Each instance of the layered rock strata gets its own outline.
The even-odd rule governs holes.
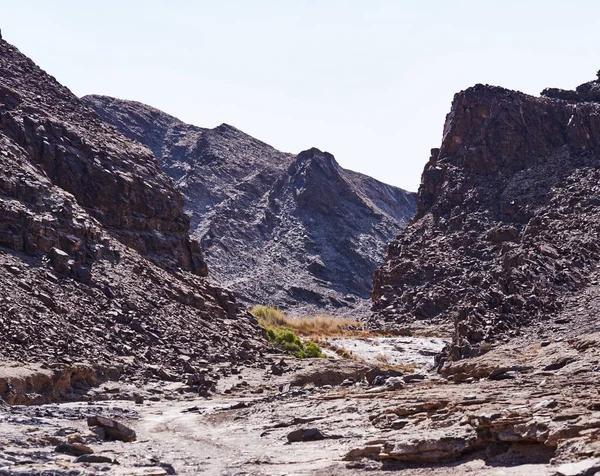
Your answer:
[[[0,357],[18,361],[68,364],[80,360],[116,364],[121,370],[157,372],[171,367],[193,375],[196,361],[254,360],[265,345],[254,318],[239,309],[232,294],[204,281],[206,268],[198,243],[189,237],[189,219],[183,210],[183,199],[170,178],[161,171],[151,151],[121,135],[68,90],[8,43],[0,40]]]

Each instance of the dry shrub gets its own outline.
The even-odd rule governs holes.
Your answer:
[[[252,308],[250,312],[257,318],[262,320],[266,323],[273,326],[287,326],[287,318],[283,312],[279,309],[271,306],[257,305]]]
[[[538,343],[532,345],[529,350],[532,357],[538,356],[537,355],[538,353],[542,347],[540,343]]]
[[[294,332],[303,337],[339,337],[353,335],[358,331],[347,329],[350,327],[359,328],[363,325],[356,321],[340,317],[332,316],[320,315],[300,317],[289,317],[281,310],[273,307],[260,305],[254,307],[251,311],[254,315],[266,325],[280,327],[287,327],[294,330]]]
[[[388,356],[384,354],[380,354],[376,356],[377,363],[379,361],[379,368],[383,370],[394,370],[399,371],[405,373],[410,373],[414,372],[416,367],[414,363],[406,363],[390,364],[389,361]]]

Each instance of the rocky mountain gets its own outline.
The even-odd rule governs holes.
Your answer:
[[[416,210],[413,194],[357,173],[341,168],[331,154],[313,148],[296,155],[280,152],[225,123],[214,129],[205,129],[187,124],[154,108],[135,102],[100,96],[87,96],[82,99],[127,137],[147,146],[154,152],[162,168],[175,182],[185,197],[185,208],[191,218],[192,236],[201,242],[212,277],[234,290],[245,302],[270,304],[300,312],[323,312],[355,315],[367,312],[372,273],[383,260],[385,245],[404,227]]]
[[[456,94],[445,124],[441,147],[433,150],[423,173],[417,199],[418,209],[415,219],[390,246],[385,264],[375,273],[372,297],[374,314],[370,319],[372,327],[392,327],[420,320],[431,322],[455,322],[455,333],[452,355],[455,359],[479,353],[498,339],[518,336],[526,325],[538,324],[541,339],[555,331],[564,336],[567,332],[597,329],[596,313],[585,304],[598,293],[596,270],[600,256],[600,104],[596,95],[600,82],[594,81],[569,92],[546,89],[540,98],[497,87],[478,85]]]
[[[358,329],[327,341],[331,358],[301,360],[267,345],[253,317],[239,308],[233,294],[208,282],[200,245],[189,236],[190,224],[208,247],[209,268],[229,280],[239,272],[240,288],[252,295],[341,309],[360,296],[382,240],[408,219],[411,195],[339,167],[332,155],[312,149],[295,156],[281,153],[227,125],[211,130],[191,127],[146,106],[113,100],[94,97],[87,100],[127,134],[122,134],[0,36],[0,474],[155,474],[282,474],[383,474],[398,471],[408,475],[504,474],[538,476],[592,475],[600,472],[600,330],[597,318],[600,308],[600,103],[595,100],[600,81],[591,81],[573,91],[545,90],[542,98],[481,84],[457,94],[447,119],[441,148],[433,150],[419,189],[417,215],[390,245],[387,260],[374,275],[372,328],[401,328],[428,321],[441,337],[369,335]],[[433,357],[447,343],[449,321],[455,328],[452,347]],[[151,146],[174,181],[161,170],[151,151],[139,142]]]
[[[0,39],[0,359],[65,364],[83,360],[96,364],[98,375],[104,375],[103,365],[124,367],[126,373],[140,375],[160,371],[164,377],[170,368],[193,375],[197,361],[254,360],[265,345],[254,318],[239,309],[232,294],[205,282],[206,267],[198,243],[189,237],[189,217],[183,212],[183,199],[171,180],[160,169],[150,150],[118,133],[83,102],[8,43]]]

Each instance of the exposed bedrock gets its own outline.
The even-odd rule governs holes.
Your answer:
[[[452,355],[457,358],[477,353],[482,342],[518,334],[523,326],[549,319],[562,308],[562,298],[591,284],[589,275],[597,266],[599,257],[600,207],[600,104],[531,96],[497,87],[477,85],[455,95],[451,110],[446,119],[441,147],[433,150],[423,173],[417,199],[418,209],[414,220],[389,247],[386,262],[375,272],[372,296],[374,313],[369,322],[372,327],[392,327],[416,320],[456,323]]]

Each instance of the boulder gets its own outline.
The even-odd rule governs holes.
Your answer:
[[[136,440],[136,434],[134,430],[115,420],[98,416],[88,417],[87,422],[88,426],[93,427],[99,427],[104,431],[105,439],[110,440],[118,440],[126,442],[131,442]]]

